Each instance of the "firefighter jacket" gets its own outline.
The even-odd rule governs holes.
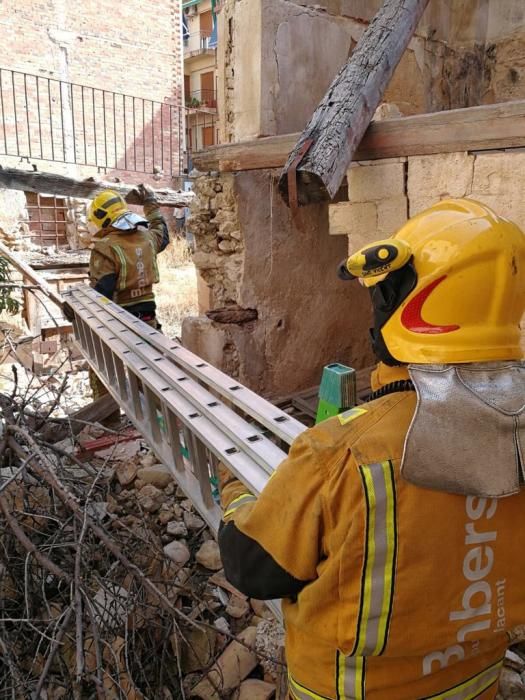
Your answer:
[[[91,286],[123,307],[130,307],[154,301],[153,284],[158,283],[159,279],[156,257],[168,245],[169,239],[167,225],[156,204],[144,204],[144,211],[149,223],[148,227],[140,225],[129,231],[124,231],[113,228],[103,229],[94,236],[94,246],[91,253],[89,274]]]
[[[416,700],[426,698],[454,700],[492,699],[496,696],[499,674],[508,642],[507,631],[525,621],[525,569],[520,553],[525,546],[525,493],[497,500],[449,494],[417,487],[402,479],[399,471],[405,437],[415,409],[415,391],[392,393],[321,423],[301,435],[257,499],[237,479],[222,475],[222,504],[224,511],[219,540],[226,576],[242,593],[258,599],[283,598],[290,695],[299,700]],[[381,367],[379,381],[385,385],[408,376],[405,369]],[[494,450],[494,469],[499,462]]]

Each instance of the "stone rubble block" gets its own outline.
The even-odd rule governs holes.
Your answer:
[[[151,466],[140,468],[137,473],[137,477],[143,482],[147,484],[151,484],[159,489],[163,489],[169,485],[173,481],[173,477],[167,467],[162,464],[155,464]]]
[[[372,202],[405,194],[405,164],[395,162],[385,164],[369,166],[357,165],[351,168],[348,172],[349,199],[352,203],[359,202]]]
[[[152,484],[145,484],[140,490],[137,497],[140,507],[145,511],[149,513],[157,512],[166,499],[166,495],[159,489]]]
[[[190,552],[188,548],[184,543],[177,540],[174,541],[166,545],[163,549],[165,555],[172,561],[182,567],[189,561],[190,557]]]
[[[329,233],[332,235],[351,235],[355,232],[369,231],[374,232],[377,226],[377,211],[375,203],[371,202],[342,202],[344,203],[333,204],[329,206]]]
[[[413,216],[428,207],[428,201],[434,203],[446,198],[468,197],[472,190],[474,171],[474,156],[464,152],[424,156],[408,157],[408,168],[407,191],[410,204],[410,215]]]
[[[199,530],[204,527],[205,527],[205,523],[203,519],[197,515],[190,511],[186,511],[183,515],[184,523],[186,527],[190,530]]]
[[[269,700],[274,697],[276,690],[275,685],[259,679],[247,679],[241,683],[237,692],[232,696],[232,700]]]
[[[191,690],[191,697],[198,698],[202,700],[217,700],[238,688],[241,682],[251,673],[258,663],[255,653],[245,646],[254,647],[256,632],[256,627],[249,627],[237,636],[243,644],[236,640],[230,643],[209,671],[206,677]]]
[[[188,534],[188,530],[186,526],[183,522],[173,520],[168,522],[166,530],[169,535],[176,537],[186,537]]]
[[[205,541],[196,553],[195,558],[197,562],[206,568],[215,571],[222,569],[222,563],[218,544],[213,540]]]

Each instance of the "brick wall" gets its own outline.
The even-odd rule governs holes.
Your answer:
[[[5,0],[0,6],[0,26],[2,30],[3,67],[40,76],[38,81],[15,76],[14,92],[10,74],[4,72],[2,88],[7,121],[5,137],[0,128],[0,154],[4,153],[7,140],[9,152],[26,156],[31,139],[31,156],[42,170],[64,171],[63,167],[39,161],[42,155],[50,159],[103,164],[108,175],[117,169],[120,179],[169,183],[171,172],[179,169],[179,137],[182,142],[183,127],[179,128],[180,109],[183,97],[182,48],[180,25],[180,0],[159,0],[150,4],[137,0],[111,4],[94,0],[84,3],[61,0]],[[137,170],[152,171],[154,166],[160,171],[155,179],[133,172]],[[97,88],[83,92],[80,87],[61,86],[56,80]],[[49,123],[50,111],[54,116],[54,132],[52,138]],[[114,96],[110,93],[121,93],[131,97]],[[84,176],[86,169],[79,168],[78,173]],[[27,99],[29,119],[25,119]],[[76,168],[65,168],[71,175]],[[152,145],[153,140],[157,146],[154,154]],[[145,98],[145,102],[133,98]]]

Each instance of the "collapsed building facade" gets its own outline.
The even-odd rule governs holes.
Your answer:
[[[525,214],[520,193],[523,137],[516,128],[519,106],[492,113],[480,128],[478,112],[470,109],[454,119],[452,110],[519,101],[525,97],[525,6],[516,0],[431,1],[395,72],[374,118],[392,123],[389,145],[399,140],[398,156],[387,158],[388,148],[375,148],[353,162],[335,202],[311,204],[292,213],[278,193],[278,181],[287,156],[341,66],[345,64],[381,2],[325,0],[314,3],[285,0],[225,0],[219,15],[218,94],[222,146],[206,150],[195,157],[197,198],[192,207],[192,225],[198,241],[194,261],[209,288],[201,292],[201,308],[234,307],[240,323],[221,323],[206,317],[185,320],[182,339],[188,347],[258,391],[279,397],[318,384],[324,364],[339,361],[360,369],[373,361],[367,339],[369,321],[368,299],[364,289],[346,287],[336,277],[336,267],[348,250],[391,235],[411,216],[445,197],[466,196],[481,200],[525,227]],[[414,115],[442,113],[441,123],[418,122]],[[516,138],[502,139],[500,131]],[[402,135],[410,132],[410,146]]]

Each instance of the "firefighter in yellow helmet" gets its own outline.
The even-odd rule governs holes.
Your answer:
[[[88,227],[93,236],[93,246],[90,259],[89,271],[91,287],[114,301],[132,314],[155,328],[161,329],[156,317],[156,307],[152,284],[160,282],[156,258],[169,244],[169,234],[166,222],[161,213],[153,191],[145,185],[139,185],[137,189],[143,204],[144,216],[131,212],[122,196],[115,191],[107,190],[97,195],[88,208]],[[94,398],[98,398],[108,391],[95,374],[91,372],[90,381]]]
[[[301,434],[257,500],[236,478],[223,469],[221,497],[224,511],[219,540],[226,576],[241,592],[258,599],[283,598],[290,697],[300,700],[325,699],[411,700],[437,698],[450,700],[491,699],[496,697],[499,675],[512,627],[525,622],[525,568],[519,554],[525,547],[525,472],[525,376],[519,326],[525,307],[525,234],[515,225],[473,200],[446,200],[410,220],[394,237],[365,247],[342,264],[342,277],[359,280],[370,288],[374,311],[373,346],[381,361],[373,375],[370,400]]]

